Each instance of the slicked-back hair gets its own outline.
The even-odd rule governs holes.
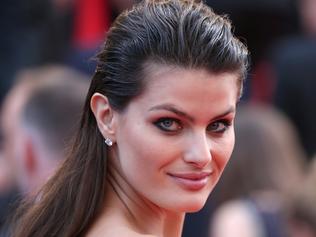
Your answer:
[[[243,81],[246,75],[248,64],[248,52],[245,46],[233,35],[230,22],[227,18],[217,15],[208,7],[200,2],[175,0],[171,1],[161,0],[149,0],[136,5],[131,11],[127,11],[119,16],[109,32],[104,48],[98,56],[99,63],[97,80],[102,81],[101,92],[105,93],[110,99],[111,104],[118,109],[124,108],[128,101],[142,90],[145,77],[143,68],[145,63],[149,62],[195,69],[206,69],[212,73],[227,72],[234,72],[238,74],[238,83],[241,93]]]

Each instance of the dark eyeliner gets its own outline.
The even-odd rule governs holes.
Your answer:
[[[164,117],[159,119],[153,123],[156,127],[163,131],[171,133],[175,133],[176,132],[180,129],[182,128],[180,124],[180,121],[176,119],[172,118]],[[168,120],[172,121],[172,122],[177,124],[178,126],[177,130],[175,130],[169,129],[163,126],[162,125],[163,122],[167,121]]]
[[[221,119],[223,120],[219,120],[214,122],[209,125],[209,126],[215,123],[222,124],[225,126],[221,129],[217,131],[213,131],[211,130],[208,132],[213,132],[218,134],[222,134],[223,133],[232,125],[232,121],[225,119]]]

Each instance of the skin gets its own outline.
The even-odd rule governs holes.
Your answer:
[[[106,97],[97,93],[92,97],[91,106],[96,118],[100,130],[104,137],[110,137],[114,143],[110,148],[108,176],[109,188],[103,211],[87,236],[159,236],[170,237],[181,236],[184,217],[185,212],[194,212],[201,209],[218,180],[231,155],[234,144],[234,132],[233,123],[237,99],[237,75],[230,73],[211,74],[205,70],[183,69],[154,65],[147,73],[149,77],[144,92],[139,96],[131,101],[123,112],[116,112],[110,106]]]

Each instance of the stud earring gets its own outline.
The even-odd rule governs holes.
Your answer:
[[[111,146],[113,145],[113,143],[111,139],[110,138],[106,138],[104,142],[105,142],[106,145]]]

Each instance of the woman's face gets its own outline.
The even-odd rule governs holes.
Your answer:
[[[115,145],[112,154],[111,161],[120,177],[143,198],[158,206],[169,210],[185,212],[197,211],[202,208],[222,173],[225,166],[231,155],[234,144],[234,133],[233,122],[235,114],[237,95],[237,75],[229,73],[213,74],[204,70],[182,69],[161,66],[150,70],[145,90],[140,96],[132,100],[124,112],[114,114],[116,118]]]

